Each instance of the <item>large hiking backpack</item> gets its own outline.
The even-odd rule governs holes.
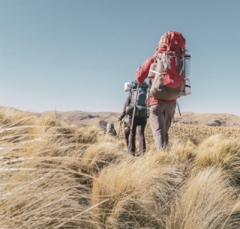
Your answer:
[[[147,117],[147,107],[145,102],[147,97],[148,84],[145,82],[143,83],[139,83],[139,87],[137,99],[136,106],[135,117]],[[137,91],[138,82],[136,80],[132,82],[131,87],[131,92],[130,90],[131,97],[131,101],[129,106],[127,106],[126,110],[126,114],[127,114],[132,117],[134,108],[136,95]]]
[[[186,42],[181,33],[171,31],[166,33],[161,37],[160,41],[157,46],[157,50],[155,54],[157,55],[155,62],[151,65],[149,73],[148,78],[150,78],[152,84],[151,89],[151,95],[157,99],[162,100],[173,100],[178,98],[179,96],[184,94],[185,85],[184,64],[185,46]]]

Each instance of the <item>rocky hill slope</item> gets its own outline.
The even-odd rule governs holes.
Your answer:
[[[120,113],[114,112],[89,112],[77,110],[78,111],[68,111],[64,112],[60,111],[48,111],[41,113],[36,113],[30,112],[34,115],[39,117],[43,114],[48,114],[54,113],[63,120],[69,122],[73,123],[80,127],[89,126],[98,126],[100,122],[115,123],[113,124],[118,125],[118,118],[120,115]],[[183,112],[180,117],[179,113],[175,113],[175,122],[185,124],[190,124],[204,126],[220,126],[233,127],[240,128],[240,116],[224,113],[206,113],[200,114],[189,112]],[[14,109],[16,108],[11,108],[0,106],[0,109]]]
[[[200,114],[188,112],[183,112],[180,117],[179,113],[176,113],[175,118],[175,122],[185,124],[191,124],[203,126],[222,126],[233,127],[240,128],[240,116],[235,115],[231,114],[213,113],[206,113]],[[56,112],[63,120],[77,124],[79,126],[85,126],[98,125],[101,120],[108,122],[114,123],[116,126],[118,123],[118,118],[120,115],[120,113],[110,112],[94,112],[74,111],[67,112]],[[47,111],[50,112],[55,112],[53,111]]]

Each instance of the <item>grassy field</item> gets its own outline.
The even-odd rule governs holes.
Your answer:
[[[146,132],[148,151],[143,157],[133,157],[127,154],[123,139],[118,140],[109,136],[103,136],[102,131],[95,127],[85,128],[80,129],[61,120],[55,115],[48,115],[38,118],[16,110],[0,111],[0,228],[108,228],[134,228],[201,229],[205,228],[218,229],[228,228],[233,229],[240,228],[240,129],[217,127],[209,127],[175,124],[175,131],[170,130],[170,146],[157,154],[154,150],[154,144],[148,124]]]

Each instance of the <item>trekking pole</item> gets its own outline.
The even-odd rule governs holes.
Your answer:
[[[148,93],[147,107],[147,115],[149,119],[150,113],[150,97],[151,83],[151,79],[149,79],[149,83],[148,90],[147,95]]]
[[[119,140],[121,129],[121,121],[120,119],[119,130],[118,132],[117,143]]]
[[[175,145],[175,122],[173,120],[173,142]]]
[[[179,114],[181,117],[181,114],[180,107],[178,102],[176,102],[178,107]]]
[[[134,120],[136,109],[137,100],[138,96],[139,88],[139,82],[138,82],[136,94],[135,99],[134,107],[132,119],[130,130],[129,141],[128,150],[128,154],[130,150],[130,144],[132,136],[132,132]]]

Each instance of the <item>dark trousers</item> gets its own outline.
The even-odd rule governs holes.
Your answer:
[[[135,117],[134,120],[132,132],[132,135],[129,143],[130,128],[126,129],[125,130],[125,137],[127,148],[128,146],[132,155],[135,155],[135,149],[136,151],[135,143],[136,129],[138,126],[138,133],[139,147],[139,151],[140,155],[143,155],[146,150],[146,144],[144,134],[145,127],[147,122],[147,118],[139,118]],[[133,119],[129,119],[130,127]]]
[[[155,141],[156,150],[160,152],[161,148],[168,145],[168,131],[171,125],[171,123],[175,113],[175,104],[171,103],[160,103],[162,104],[157,104],[150,107],[150,115],[149,120],[150,118],[150,123],[153,135],[153,137]]]

